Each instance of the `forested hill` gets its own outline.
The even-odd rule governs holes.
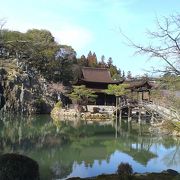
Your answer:
[[[96,67],[109,68],[110,71],[113,78],[119,79],[124,75],[113,63],[112,58],[109,58],[106,63],[103,55],[99,61],[98,60],[95,53],[90,52],[87,56],[83,55],[77,59],[75,50],[71,47],[66,45],[62,45],[56,42],[51,32],[46,30],[30,29],[25,34],[17,31],[3,30],[0,31],[0,109],[7,111],[31,113],[49,113],[52,107],[64,90],[64,85],[68,87],[74,82],[76,82],[81,74],[81,67],[85,66],[88,67]]]
[[[33,29],[26,32],[27,33],[23,33],[16,31],[2,30],[0,40],[0,57],[7,58],[16,58],[22,63],[31,68],[33,68],[40,72],[46,79],[55,82],[60,82],[67,83],[79,74],[77,66],[80,67],[84,66],[91,67],[96,67],[109,68],[112,76],[116,77],[116,79],[124,76],[124,72],[123,72],[114,65],[113,66],[113,61],[111,57],[107,58],[107,63],[103,54],[100,60],[97,59],[95,52],[93,54],[90,50],[87,56],[83,55],[79,58],[76,57],[76,53],[72,47],[66,45],[62,45],[56,42],[53,36],[50,31],[44,30]],[[73,71],[76,75],[71,75]]]

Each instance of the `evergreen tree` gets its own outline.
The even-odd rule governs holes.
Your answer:
[[[110,68],[111,65],[113,65],[113,61],[111,57],[110,56],[107,62],[108,67]]]
[[[90,89],[88,89],[83,85],[79,86],[73,86],[73,90],[69,96],[71,99],[72,100],[76,101],[76,102],[79,106],[81,105],[85,105],[86,107],[86,112],[87,110],[87,106],[88,102],[92,102],[96,100],[94,99],[98,96],[94,94],[95,92]]]
[[[88,62],[88,66],[91,67],[97,67],[97,57],[95,53],[92,54],[91,50],[88,54],[87,58]]]
[[[87,67],[88,66],[88,62],[86,57],[83,55],[77,60],[79,61],[77,61],[80,66],[84,66]]]
[[[123,72],[122,77],[125,78],[125,73],[123,69]]]
[[[120,67],[118,70],[118,74],[121,78],[122,77],[122,73]]]
[[[109,70],[112,78],[115,74],[118,74],[118,71],[116,66],[112,65],[109,67]]]
[[[98,63],[99,67],[104,68],[106,67],[105,58],[105,56],[103,54],[101,57],[101,61]]]
[[[117,112],[118,102],[118,98],[119,98],[119,104],[120,102],[120,98],[119,97],[120,97],[128,93],[127,89],[128,85],[127,84],[113,85],[109,84],[108,87],[108,89],[104,91],[106,92],[104,93],[115,95],[116,97],[116,120],[117,118]]]
[[[132,77],[131,71],[128,71],[127,74],[127,78],[129,79],[133,78]]]

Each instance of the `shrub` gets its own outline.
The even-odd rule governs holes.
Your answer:
[[[100,109],[100,108],[97,107],[93,107],[93,113],[99,113]]]
[[[55,104],[55,107],[60,108],[62,108],[62,103],[63,102],[59,101]]]
[[[121,163],[118,167],[117,171],[118,175],[125,175],[130,176],[133,172],[133,170],[131,165],[127,163]]]
[[[14,154],[5,154],[1,156],[0,157],[0,179],[3,180],[39,180],[39,168],[37,162],[28,157],[22,155]]]

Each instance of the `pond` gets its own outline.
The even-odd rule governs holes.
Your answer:
[[[159,172],[170,168],[180,172],[180,138],[162,137],[148,134],[148,125],[143,124],[142,127],[135,123],[129,124],[125,122],[115,128],[113,123],[94,124],[90,124],[77,121],[73,123],[67,122],[62,122],[54,124],[49,116],[43,115],[27,117],[23,116],[14,116],[8,115],[3,118],[0,118],[0,153],[14,152],[26,155],[37,161],[40,169],[41,179],[46,180],[59,180],[77,176],[82,177],[92,177],[103,173],[106,174],[115,173],[119,164],[122,162],[127,162],[132,165],[134,172]]]

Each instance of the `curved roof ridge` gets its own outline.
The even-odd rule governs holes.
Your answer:
[[[101,68],[87,67],[83,67],[82,70],[82,80],[88,82],[92,82],[107,83],[117,83],[121,81],[114,81],[111,76],[110,72],[108,68]]]

